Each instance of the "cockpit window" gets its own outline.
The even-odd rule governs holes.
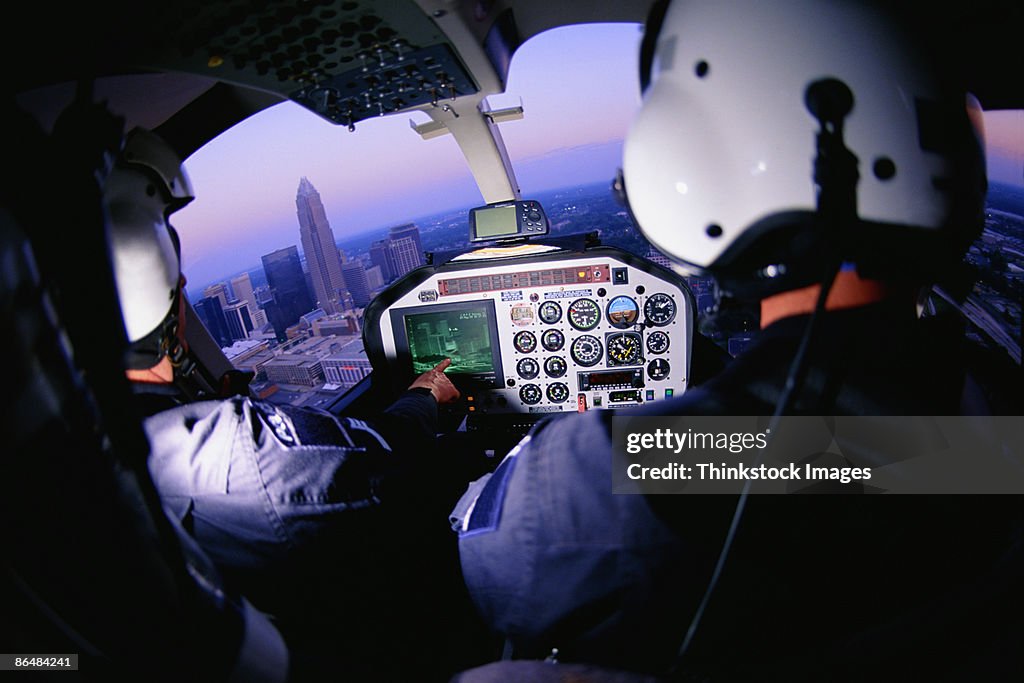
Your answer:
[[[468,250],[468,209],[485,203],[455,139],[449,134],[424,140],[412,127],[428,121],[426,114],[394,115],[357,123],[355,133],[329,123],[292,103],[272,107],[234,127],[193,154],[185,163],[197,193],[195,202],[173,216],[182,239],[188,297],[234,366],[256,373],[255,390],[298,405],[311,405],[352,386],[371,371],[360,336],[363,306],[391,282],[423,261],[423,253]],[[511,63],[506,93],[486,99],[497,123],[523,197],[540,201],[548,213],[553,235],[595,233],[601,242],[668,266],[668,260],[649,245],[610,189],[621,162],[623,140],[640,104],[638,57],[641,29],[637,24],[590,24],[554,29],[533,37],[517,50]],[[973,336],[1005,349],[1020,363],[1021,302],[1024,285],[1024,179],[1021,175],[1024,111],[986,114],[990,188],[985,234],[971,249],[968,259],[980,275],[965,311],[974,323]],[[710,278],[688,278],[696,299],[701,332],[735,355],[757,335],[758,310],[720,297]],[[308,260],[312,239],[302,235],[306,225],[327,223],[341,256],[337,273],[317,273]]]
[[[966,260],[975,270],[977,278],[972,290],[960,308],[970,324],[968,336],[981,345],[1009,355],[1017,364],[1021,365],[1021,339],[1022,319],[1021,302],[1024,298],[1024,110],[1001,110],[985,112],[984,117],[987,168],[989,185],[983,234],[969,249]]]
[[[422,252],[468,249],[467,210],[484,202],[455,140],[449,135],[423,140],[410,126],[427,122],[426,114],[396,115],[357,123],[354,133],[326,122],[288,102],[271,108],[235,126],[192,155],[185,163],[198,198],[173,218],[181,235],[188,296],[209,331],[236,368],[256,372],[258,391],[273,384],[287,402],[304,401],[312,388],[347,389],[370,370],[359,337],[363,305],[392,280],[422,262]],[[602,241],[643,256],[662,259],[633,227],[625,208],[616,201],[610,188],[621,161],[622,141],[639,104],[637,53],[642,30],[638,24],[593,24],[555,29],[532,38],[518,50],[512,62],[506,94],[488,100],[491,110],[522,104],[524,118],[499,124],[523,197],[540,199],[548,211],[554,234],[597,232]],[[325,301],[300,231],[303,211],[312,216],[322,211],[342,255],[340,282],[345,291],[337,301]],[[309,298],[291,296],[304,285]]]

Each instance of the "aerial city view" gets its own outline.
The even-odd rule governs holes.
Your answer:
[[[311,406],[326,405],[371,372],[361,337],[364,307],[389,284],[437,254],[439,259],[469,250],[468,208],[425,217],[336,240],[318,190],[308,178],[302,177],[296,195],[297,229],[293,242],[262,256],[261,263],[212,283],[189,283],[187,294],[201,320],[237,370],[252,373],[252,391],[268,401]],[[978,273],[973,290],[963,307],[972,325],[967,334],[981,346],[1002,349],[1020,364],[1021,301],[1024,296],[1024,188],[993,182],[989,192],[984,232],[967,253],[967,261]],[[536,194],[549,216],[552,238],[591,233],[601,244],[615,246],[667,267],[670,262],[646,241],[606,183]],[[758,310],[720,295],[712,278],[686,277],[696,301],[700,331],[734,356],[755,337],[758,326]],[[465,348],[483,348],[490,340],[467,321],[425,320],[407,332],[421,371],[444,356],[453,336],[476,335],[480,339]],[[471,366],[474,360],[468,357],[458,361]]]

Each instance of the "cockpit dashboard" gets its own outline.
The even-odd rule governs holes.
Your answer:
[[[605,246],[572,249],[534,244],[482,248],[440,265],[419,267],[378,297],[365,313],[364,338],[375,381],[385,382],[396,395],[418,375],[449,357],[452,362],[446,373],[463,395],[461,407],[471,428],[482,429],[511,420],[524,428],[545,415],[592,410],[625,410],[681,394],[688,387],[694,319],[693,296],[681,276],[620,249]]]

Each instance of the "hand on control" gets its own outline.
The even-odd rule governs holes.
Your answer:
[[[429,389],[436,400],[439,404],[454,403],[460,397],[460,393],[444,373],[451,364],[451,360],[447,358],[432,369],[422,374],[410,385],[410,389],[419,387]]]

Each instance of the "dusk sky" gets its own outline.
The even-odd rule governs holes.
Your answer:
[[[359,122],[353,134],[292,103],[283,103],[249,118],[197,151],[185,162],[198,198],[171,218],[182,237],[184,271],[192,285],[200,287],[247,268],[258,267],[262,255],[286,246],[300,245],[294,198],[301,177],[306,176],[319,191],[336,238],[484,202],[451,135],[424,141],[410,128],[410,120],[427,121],[426,114],[397,115]],[[556,29],[533,38],[515,53],[506,94],[490,99],[494,109],[523,103],[526,118],[502,124],[500,129],[511,156],[524,197],[546,189],[610,181],[621,162],[621,141],[639,104],[637,55],[641,29],[635,25],[593,25]],[[1024,186],[1024,111],[986,113],[989,176],[993,180]],[[589,74],[588,87],[562,87],[580,73]]]

